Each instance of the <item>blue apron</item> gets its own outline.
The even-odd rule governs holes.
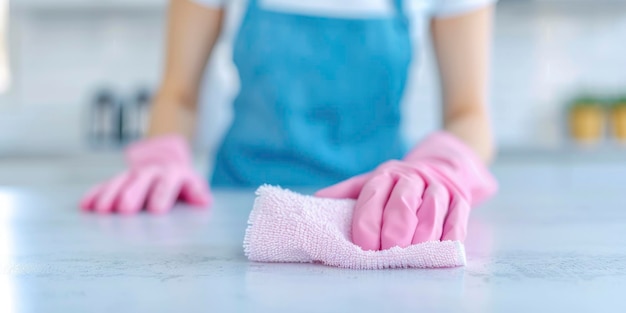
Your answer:
[[[234,102],[234,119],[218,151],[212,181],[212,186],[257,186],[265,183],[286,186],[325,186],[370,170],[386,160],[401,158],[406,150],[400,130],[401,113],[400,104],[404,91],[412,51],[408,22],[400,0],[393,0],[397,11],[393,16],[367,19],[328,18],[270,11],[260,8],[257,0],[250,0],[247,10],[234,45],[234,61],[240,76],[240,91]]]

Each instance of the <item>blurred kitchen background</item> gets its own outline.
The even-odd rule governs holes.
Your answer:
[[[9,1],[7,44],[10,85],[0,96],[0,167],[7,173],[29,159],[77,159],[82,155],[94,156],[114,155],[124,143],[140,135],[150,96],[159,80],[163,58],[166,0],[0,0],[4,7]],[[493,79],[491,103],[496,134],[502,157],[511,160],[548,157],[557,160],[580,158],[585,162],[626,162],[626,151],[619,142],[619,127],[626,127],[626,121],[620,122],[620,97],[626,97],[626,0],[501,0],[497,6],[493,58]],[[237,77],[230,59],[230,47],[242,10],[241,2],[235,1],[229,13],[225,34],[218,45],[207,70],[203,100],[202,136],[198,138],[198,150],[209,155],[230,120],[229,104],[237,90]],[[405,107],[407,118],[405,125],[410,140],[416,140],[439,125],[437,83],[430,48],[425,46],[420,71],[413,71],[412,79],[417,79],[406,98]],[[105,175],[113,173],[94,161]],[[4,69],[0,69],[0,88]],[[422,25],[414,25],[418,34]]]

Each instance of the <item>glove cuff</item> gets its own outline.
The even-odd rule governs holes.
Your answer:
[[[127,162],[132,166],[139,166],[149,164],[175,163],[189,165],[191,164],[191,156],[190,149],[186,140],[183,136],[177,135],[167,135],[158,137],[142,140],[132,144],[126,149],[125,154]]]
[[[495,178],[481,159],[470,147],[453,135],[444,131],[439,131],[428,136],[405,156],[404,161],[409,163],[418,164],[428,163],[432,170],[448,178],[449,182],[469,195],[473,206],[477,205],[495,194],[498,188],[497,182]]]

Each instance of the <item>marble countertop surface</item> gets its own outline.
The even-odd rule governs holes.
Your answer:
[[[378,312],[626,312],[626,201],[625,197],[626,167],[619,164],[605,164],[574,167],[556,163],[544,164],[508,162],[495,164],[494,170],[501,183],[500,195],[472,213],[467,243],[468,261],[467,267],[448,269],[360,271],[338,269],[312,264],[262,264],[249,262],[243,254],[242,241],[248,215],[254,199],[254,190],[215,190],[215,203],[211,211],[179,206],[169,215],[105,216],[82,213],[77,208],[77,200],[97,175],[86,166],[75,170],[92,174],[59,177],[31,174],[21,178],[22,184],[5,184],[0,187],[0,312]],[[0,176],[13,172],[0,170]]]

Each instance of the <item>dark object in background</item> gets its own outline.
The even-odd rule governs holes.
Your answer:
[[[133,97],[129,97],[126,101],[109,88],[103,88],[96,92],[91,101],[89,109],[90,113],[90,117],[88,123],[88,135],[90,146],[99,148],[108,147],[121,147],[131,141],[143,137],[147,128],[148,113],[151,95],[147,88],[141,88],[137,90]]]
[[[89,134],[89,139],[92,144],[98,146],[107,145],[111,144],[113,131],[116,124],[115,121],[118,116],[117,111],[118,101],[113,91],[109,89],[103,88],[95,94],[90,105]]]
[[[116,109],[116,116],[114,122],[115,126],[114,128],[114,132],[112,133],[113,141],[116,145],[120,145],[126,143],[125,126],[125,117],[126,113],[125,102],[121,99],[118,98]]]
[[[151,98],[151,92],[146,88],[139,88],[130,101],[126,103],[125,112],[125,135],[127,140],[135,140],[143,137],[147,130],[149,109]]]

